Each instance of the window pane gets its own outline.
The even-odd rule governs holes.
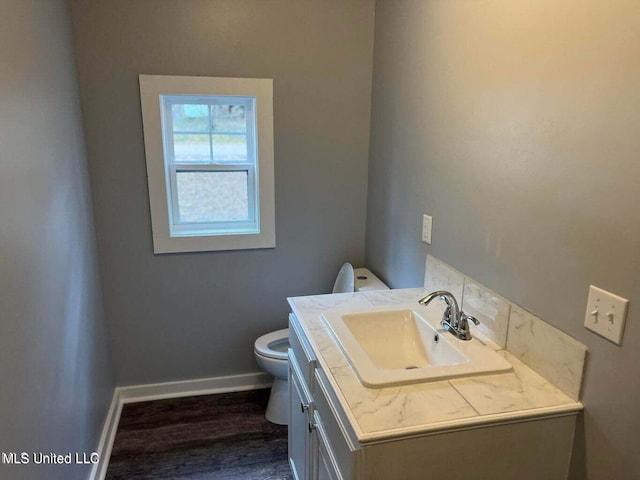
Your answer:
[[[212,105],[211,109],[212,119],[212,128],[213,132],[218,132],[222,133],[231,132],[237,132],[241,133],[246,132],[246,113],[244,105]]]
[[[176,162],[210,162],[211,160],[209,135],[205,134],[174,134],[174,158]]]
[[[247,140],[246,135],[221,135],[215,134],[212,136],[213,150],[213,157],[215,161],[243,162],[247,162]]]
[[[207,222],[249,220],[248,200],[248,173],[244,171],[220,171],[212,172],[177,172],[177,192],[180,222]]]
[[[173,131],[187,131],[208,132],[209,128],[209,116],[208,105],[186,104],[172,104],[172,111]]]

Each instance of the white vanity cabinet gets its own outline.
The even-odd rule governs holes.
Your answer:
[[[479,425],[449,425],[435,428],[428,425],[421,431],[416,430],[400,435],[381,431],[379,437],[360,441],[328,377],[331,373],[324,370],[296,316],[291,314],[289,332],[291,348],[289,352],[290,392],[289,458],[294,478],[298,480],[437,480],[441,479],[478,480],[563,480],[567,480],[575,426],[576,414],[552,414],[524,417],[515,420],[499,419]],[[425,409],[434,407],[425,403]],[[309,335],[314,335],[314,330],[309,330]]]
[[[312,414],[312,400],[306,385],[301,377],[300,368],[291,349],[289,355],[289,390],[290,410],[289,415],[288,442],[289,462],[294,479],[301,480],[309,480],[310,466],[309,458],[311,446],[311,435],[313,423]]]
[[[289,377],[289,401],[288,453],[289,462],[294,480],[309,480],[318,478],[317,463],[317,456],[318,447],[317,430],[318,420],[314,417],[315,404],[311,388],[314,384],[311,380],[316,366],[316,358],[299,324],[294,319],[292,314],[290,318],[289,333],[289,339],[291,347],[288,351]]]
[[[295,318],[291,316],[290,324],[289,375],[290,408],[289,421],[289,461],[294,479],[301,480],[340,480],[350,478],[350,466],[352,453],[355,449],[349,448],[336,421],[336,417],[326,398],[326,382],[321,379],[322,375],[318,369],[315,355]]]

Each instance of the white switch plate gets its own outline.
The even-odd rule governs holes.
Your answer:
[[[619,345],[621,344],[623,334],[625,325],[628,306],[628,300],[599,288],[592,285],[590,286],[584,325],[588,329]]]
[[[432,228],[432,217],[428,215],[424,214],[423,216],[422,233],[422,241],[428,244],[431,244]]]

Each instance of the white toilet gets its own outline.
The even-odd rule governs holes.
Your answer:
[[[255,355],[260,368],[274,376],[274,380],[265,416],[272,423],[283,425],[288,425],[288,362],[287,351],[289,347],[288,334],[288,329],[282,329],[267,334],[260,337],[255,341],[254,348]],[[347,293],[357,291],[389,290],[386,285],[366,268],[353,269],[352,265],[347,263],[342,266],[336,279],[332,293]]]

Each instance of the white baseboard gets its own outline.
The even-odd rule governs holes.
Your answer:
[[[242,391],[269,387],[272,382],[272,377],[264,372],[230,376],[161,383],[118,387],[121,403],[129,403],[180,397]]]
[[[110,408],[107,415],[97,451],[101,457],[99,463],[94,465],[88,480],[104,480],[123,405],[129,403],[191,396],[244,391],[270,387],[274,378],[263,372],[249,374],[160,383],[152,384],[116,387],[114,393]]]
[[[120,401],[118,388],[115,388],[110,407],[107,414],[102,432],[98,446],[97,452],[99,455],[99,463],[93,465],[89,478],[89,480],[102,480],[106,477],[106,472],[118,425],[122,408],[122,402]]]

